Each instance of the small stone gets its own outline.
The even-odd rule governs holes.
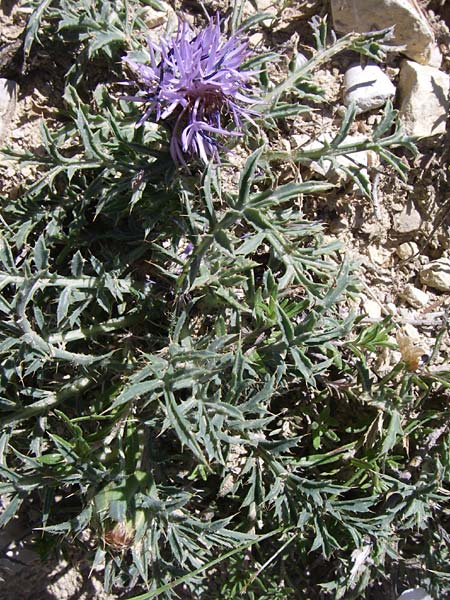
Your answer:
[[[363,310],[365,311],[368,317],[375,319],[381,318],[382,314],[381,307],[378,302],[370,299],[364,299],[362,305]]]
[[[410,233],[418,230],[422,224],[422,220],[419,212],[415,208],[411,201],[407,205],[400,214],[395,215],[393,227],[396,232],[402,234],[406,233]]]
[[[160,0],[159,4],[160,4],[162,10],[157,10],[151,6],[145,6],[142,10],[142,16],[145,24],[150,31],[148,36],[152,41],[159,42],[160,34],[156,31],[151,31],[164,26],[165,31],[175,31],[177,26],[178,19],[175,10],[168,4]]]
[[[403,61],[401,69],[399,86],[400,92],[400,118],[407,134],[420,137],[428,137],[439,134],[444,134],[446,130],[446,121],[450,108],[448,97],[450,89],[450,76],[434,67],[420,65],[411,61]]]
[[[6,134],[14,114],[16,106],[17,92],[17,84],[11,80],[0,78],[0,143]]]
[[[397,247],[396,252],[397,256],[402,260],[406,260],[418,254],[419,250],[418,245],[414,242],[406,242],[401,244]]]
[[[414,308],[421,308],[427,305],[429,301],[429,297],[427,293],[417,288],[410,284],[405,286],[401,295],[404,300],[411,306]]]
[[[404,207],[404,203],[401,201],[396,201],[394,197],[391,202],[390,207],[393,212],[400,212],[402,211]]]
[[[450,259],[446,258],[442,258],[431,262],[422,269],[419,274],[420,280],[422,284],[442,292],[450,292]]]
[[[382,266],[386,266],[389,262],[390,256],[391,258],[391,253],[386,249],[382,247],[378,247],[371,245],[367,247],[367,252],[370,259],[372,263],[378,265]]]
[[[166,21],[167,17],[167,11],[157,10],[151,6],[146,6],[142,8],[143,18],[145,25],[150,29],[156,28],[161,25]]]
[[[397,313],[397,307],[395,303],[394,302],[390,302],[386,304],[386,310],[392,315],[396,315]]]
[[[23,179],[27,179],[28,178],[32,175],[33,171],[33,168],[30,166],[25,166],[19,170]]]
[[[20,140],[26,136],[26,128],[22,127],[15,128],[11,133],[11,137],[15,140]]]
[[[421,342],[422,339],[420,334],[418,330],[415,326],[410,323],[406,323],[403,327],[403,331],[404,335],[411,339],[412,343],[417,343]],[[413,317],[411,316],[413,315],[409,314],[409,318]]]
[[[383,106],[389,99],[395,95],[396,89],[388,77],[377,65],[370,64],[363,67],[358,64],[350,67],[346,72],[344,76],[344,104],[347,106],[354,102],[356,106],[357,114],[372,110]]]
[[[297,149],[304,147],[311,139],[307,134],[293,134],[291,138],[293,142],[292,146]],[[321,148],[321,145],[316,146]]]
[[[249,45],[253,48],[258,46],[261,45],[264,39],[264,35],[260,32],[256,32],[249,37]]]
[[[345,0],[331,0],[331,7],[335,29],[342,33],[358,32],[362,33],[370,31],[379,30],[395,26],[392,43],[397,46],[405,46],[404,53],[412,59],[422,64],[428,64],[432,56],[432,50],[435,45],[435,39],[433,31],[426,18],[413,4],[410,0]]]
[[[431,596],[427,593],[425,589],[421,588],[412,588],[407,590],[406,590],[399,596],[397,600],[433,600]]]
[[[436,45],[432,47],[429,61],[428,63],[429,65],[438,69],[441,67],[443,57],[438,45]]]

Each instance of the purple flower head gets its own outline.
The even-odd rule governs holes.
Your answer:
[[[185,155],[198,155],[206,164],[210,158],[218,160],[218,135],[229,136],[240,136],[238,132],[224,129],[232,120],[237,128],[241,129],[241,116],[250,120],[251,111],[244,105],[255,102],[247,96],[246,84],[253,72],[238,70],[250,53],[247,43],[235,35],[226,40],[220,32],[220,17],[212,18],[203,30],[196,35],[186,22],[180,21],[176,35],[171,39],[161,39],[159,45],[149,40],[150,65],[139,63],[127,57],[123,59],[133,69],[139,89],[136,95],[124,98],[145,104],[145,110],[136,125],[140,125],[153,114],[157,120],[166,120],[170,125],[172,133],[170,151],[175,162],[185,164]]]

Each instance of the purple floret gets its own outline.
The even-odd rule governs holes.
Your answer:
[[[122,59],[133,69],[139,89],[135,96],[127,96],[126,99],[145,104],[145,110],[136,125],[140,125],[152,115],[157,120],[165,120],[170,124],[172,132],[170,151],[175,162],[185,164],[187,155],[198,155],[205,164],[209,159],[218,160],[218,142],[216,136],[240,136],[239,132],[226,130],[226,126],[233,121],[237,129],[242,129],[241,117],[251,120],[251,112],[245,105],[255,102],[247,94],[246,85],[253,71],[238,71],[243,62],[249,55],[248,43],[234,35],[227,39],[222,36],[220,29],[220,17],[211,18],[203,30],[196,35],[186,22],[179,22],[177,34],[171,39],[161,39],[159,45],[149,40],[150,65],[139,63],[126,57]]]

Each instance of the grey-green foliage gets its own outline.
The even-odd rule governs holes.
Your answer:
[[[388,323],[357,329],[347,302],[357,291],[357,275],[336,244],[325,243],[320,223],[308,221],[297,207],[297,198],[327,194],[334,186],[325,180],[276,184],[273,163],[284,158],[260,144],[260,130],[255,128],[244,140],[248,155],[237,182],[226,190],[223,178],[227,163],[190,174],[175,170],[168,155],[168,133],[158,126],[134,127],[137,111],[124,101],[113,101],[104,81],[91,91],[82,86],[98,53],[117,58],[117,44],[132,45],[140,26],[136,2],[68,2],[37,3],[27,34],[38,35],[37,21],[56,42],[75,44],[81,56],[66,77],[64,99],[66,122],[43,130],[43,154],[3,152],[13,160],[36,169],[36,179],[25,184],[17,201],[1,197],[3,226],[0,249],[0,335],[1,385],[0,492],[9,495],[10,503],[0,519],[2,526],[31,502],[42,511],[40,525],[48,535],[72,539],[87,529],[94,546],[93,565],[105,564],[106,588],[142,583],[150,589],[149,597],[167,594],[183,582],[197,598],[271,597],[292,598],[296,590],[322,586],[324,597],[358,597],[373,579],[383,578],[394,562],[409,576],[409,562],[399,554],[419,538],[431,583],[444,590],[439,572],[446,569],[447,549],[426,552],[445,525],[435,516],[448,486],[448,453],[433,462],[423,458],[424,468],[411,472],[402,442],[406,435],[419,453],[432,429],[447,416],[448,372],[417,376],[401,364],[381,380],[371,369],[368,356],[387,344]],[[319,50],[307,67],[287,74],[285,82],[274,87],[261,71],[267,102],[259,127],[272,127],[292,115],[293,97],[314,101],[320,97],[307,72],[342,48],[376,49],[377,37],[353,36],[327,44],[325,27],[316,23]],[[390,133],[396,115],[390,106],[373,139],[349,148],[342,144],[355,113],[350,109],[336,138],[313,156],[299,152],[292,160],[328,159],[370,147],[399,170],[403,167],[391,148],[411,143],[399,130]],[[353,567],[361,552],[366,557],[359,570]],[[437,441],[445,451],[448,438],[443,434]],[[424,406],[432,398],[433,410]]]

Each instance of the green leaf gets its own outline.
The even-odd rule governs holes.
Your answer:
[[[215,181],[217,174],[215,166],[211,163],[207,167],[204,177],[203,195],[204,195],[206,205],[209,215],[211,226],[213,226],[217,222],[213,198],[213,180],[215,185],[217,188],[217,182]]]
[[[279,103],[273,108],[271,108],[264,112],[264,115],[269,118],[282,118],[295,117],[298,115],[307,113],[311,114],[312,110],[309,106],[303,105],[297,103]]]
[[[403,429],[401,423],[401,414],[397,410],[393,410],[390,417],[390,420],[386,436],[383,443],[381,450],[382,454],[386,454],[396,445],[398,437],[404,435]]]
[[[347,173],[357,186],[363,195],[369,198],[371,197],[371,190],[370,181],[364,168],[357,166],[349,166],[339,165],[338,168],[344,172]]]
[[[24,45],[23,50],[25,63],[29,56],[33,42],[38,39],[38,32],[40,28],[43,17],[47,9],[51,4],[53,0],[41,0],[30,16],[28,20],[25,32]]]
[[[63,290],[59,298],[57,310],[57,325],[59,326],[64,319],[67,315],[71,303],[72,297],[72,289],[68,287]]]
[[[265,147],[261,147],[254,151],[247,160],[243,170],[240,176],[239,187],[239,192],[237,204],[237,209],[242,209],[248,204],[251,188],[259,161]]]
[[[94,37],[94,40],[89,43],[88,50],[88,55],[91,59],[98,51],[106,46],[112,45],[116,43],[121,43],[125,42],[125,35],[123,32],[116,30],[109,30],[111,31],[101,32],[97,33]]]
[[[0,528],[6,526],[9,521],[16,516],[23,502],[23,498],[19,494],[15,494],[9,501],[5,509],[1,511],[0,518]]]
[[[234,254],[234,250],[229,238],[226,233],[222,230],[217,230],[214,235],[214,238],[218,245],[225,250],[229,254],[233,256]]]
[[[283,332],[283,336],[288,345],[293,341],[294,337],[294,329],[291,323],[289,318],[283,309],[277,305],[276,310],[281,331]]]
[[[123,404],[136,399],[140,397],[161,389],[163,384],[162,380],[156,379],[133,384],[129,386],[124,389],[114,401],[109,409],[111,410]]]
[[[385,148],[380,148],[378,151],[380,157],[393,167],[400,176],[403,181],[407,182],[407,174],[410,168],[399,158],[387,149]]]
[[[252,539],[246,541],[224,554],[212,560],[184,576],[178,578],[169,583],[163,585],[154,590],[152,590],[143,594],[130,598],[130,600],[149,600],[175,588],[188,581],[194,576],[209,570],[217,564],[223,562],[230,557],[240,553],[244,550],[252,546],[257,543],[275,536],[283,532],[289,531],[291,528],[282,527],[278,529],[257,537],[252,537]]]
[[[73,277],[78,278],[82,276],[83,274],[83,270],[84,260],[79,250],[73,255],[71,262],[70,269],[71,267],[71,273]]]
[[[33,256],[36,267],[38,271],[42,271],[47,270],[48,266],[49,255],[49,251],[46,246],[43,236],[40,236],[35,244]]]
[[[335,280],[334,284],[330,288],[326,295],[321,302],[322,310],[331,308],[335,304],[338,302],[348,286],[349,281],[350,267],[348,262],[344,261],[341,266]]]
[[[65,93],[65,97],[69,98],[74,105],[76,113],[76,117],[75,122],[77,126],[88,157],[96,157],[103,161],[109,161],[111,157],[102,147],[98,133],[93,133],[89,122],[87,109],[80,99],[76,90],[71,86],[67,86]]]
[[[276,205],[298,197],[303,194],[312,194],[327,191],[335,187],[333,184],[327,182],[311,181],[298,183],[290,183],[282,185],[273,190],[271,190],[252,196],[250,203],[251,208],[261,208]]]
[[[192,425],[184,416],[181,407],[176,402],[174,394],[167,389],[164,394],[167,412],[170,423],[175,430],[182,445],[187,446],[193,453],[201,463],[207,465],[207,460],[200,447],[196,439],[192,429]]]
[[[0,236],[0,260],[7,272],[12,274],[17,272],[12,252],[10,247],[6,239],[2,236]]]
[[[348,134],[356,116],[356,106],[353,101],[347,108],[343,118],[341,126],[339,131],[330,143],[329,146],[331,148],[338,148],[340,144],[344,141]]]
[[[254,208],[245,208],[244,213],[245,219],[252,225],[256,227],[257,230],[261,230],[263,231],[272,229],[272,225],[264,215],[262,212]]]
[[[383,117],[380,122],[374,130],[372,134],[372,140],[376,141],[381,139],[384,135],[388,133],[392,127],[398,112],[393,109],[392,101],[388,100],[385,106]]]

